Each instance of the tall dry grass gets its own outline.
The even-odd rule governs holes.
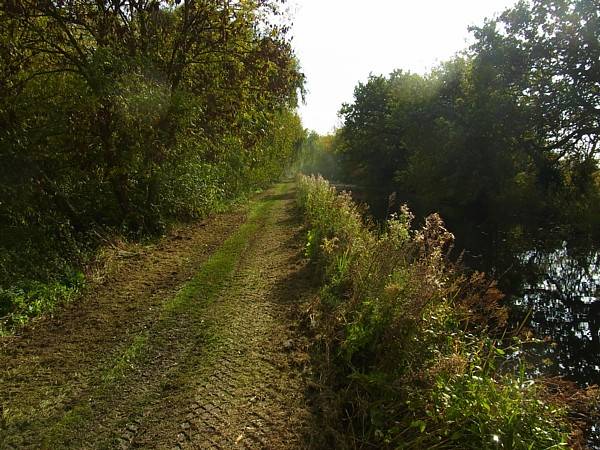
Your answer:
[[[576,447],[581,445],[581,430],[569,417],[569,407],[556,392],[549,392],[547,384],[527,377],[519,361],[520,349],[518,341],[493,339],[505,325],[507,312],[501,305],[502,295],[493,282],[480,273],[467,274],[448,258],[454,239],[437,213],[429,216],[421,228],[413,228],[413,216],[406,206],[388,220],[382,232],[363,220],[362,212],[347,193],[339,193],[322,177],[298,177],[297,201],[305,216],[307,225],[306,253],[314,262],[323,279],[320,294],[308,311],[323,390],[328,392],[325,402],[333,444],[339,448],[401,448],[414,449],[435,448],[480,449],[485,448],[540,449]]]

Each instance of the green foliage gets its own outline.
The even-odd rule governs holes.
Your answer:
[[[29,319],[52,310],[59,305],[75,298],[85,286],[85,278],[81,272],[74,272],[61,280],[44,283],[37,281],[30,281],[17,286],[13,286],[8,289],[0,288],[0,336],[15,326],[24,324]]]
[[[290,163],[305,132],[293,110],[304,82],[287,36],[288,25],[279,1],[223,3],[187,1],[175,2],[42,2],[28,1],[8,3],[0,12],[0,226],[0,288],[9,291],[15,286],[28,286],[32,280],[51,285],[73,266],[83,266],[107,233],[138,237],[162,233],[170,221],[204,216],[234,198],[261,187],[279,177]]]
[[[349,180],[394,191],[421,217],[438,210],[457,234],[459,246],[482,253],[493,259],[499,252],[516,253],[525,245],[550,239],[557,243],[585,234],[597,240],[600,218],[596,205],[600,194],[594,181],[598,168],[600,96],[597,64],[599,31],[596,2],[589,0],[534,0],[520,3],[499,17],[473,30],[476,41],[470,50],[423,76],[397,71],[387,76],[373,76],[355,88],[354,103],[342,106],[341,112],[344,122],[337,149],[350,164]]]
[[[299,148],[298,154],[296,158],[296,171],[307,174],[319,174],[330,180],[337,179],[341,176],[339,155],[335,153],[337,135],[320,136],[315,132],[310,132]]]
[[[318,300],[309,312],[323,361],[320,374],[337,392],[337,402],[330,406],[339,414],[331,420],[333,428],[344,421],[350,434],[351,448],[505,448],[518,449],[541,448],[566,448],[573,425],[569,423],[565,404],[547,392],[540,381],[526,379],[523,373],[500,368],[519,355],[519,347],[503,349],[488,335],[489,331],[505,324],[507,311],[498,305],[503,296],[489,279],[478,273],[467,276],[447,259],[453,238],[437,214],[430,215],[421,229],[412,229],[413,214],[406,207],[386,222],[384,230],[379,232],[364,223],[360,212],[346,193],[339,193],[322,178],[299,176],[298,181],[298,203],[304,212],[309,229],[309,254],[324,274],[323,286]]]
[[[470,373],[460,374],[451,379],[438,379],[433,388],[430,407],[425,411],[431,418],[429,425],[432,429],[422,434],[404,448],[419,446],[425,448],[441,443],[447,448],[478,449],[496,448],[515,449],[543,448],[548,449],[568,448],[566,433],[567,427],[557,426],[557,418],[567,418],[566,410],[542,400],[534,382],[516,377],[499,377],[495,379],[477,369],[473,369]],[[452,428],[448,429],[447,423],[453,423]],[[420,423],[428,423],[424,419]]]

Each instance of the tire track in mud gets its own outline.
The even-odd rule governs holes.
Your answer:
[[[215,332],[214,339],[201,350],[202,357],[185,369],[187,387],[163,397],[143,413],[141,423],[134,434],[127,431],[121,447],[145,448],[200,449],[256,448],[273,449],[309,448],[313,430],[312,415],[305,395],[306,383],[303,371],[307,366],[306,344],[294,321],[299,303],[311,294],[311,280],[302,258],[298,224],[293,221],[293,201],[286,195],[276,200],[270,216],[246,252],[234,276],[217,300],[205,310],[203,318]]]
[[[0,399],[12,412],[21,408],[20,413],[0,434],[0,448],[217,448],[310,448],[315,426],[306,392],[308,367],[307,342],[296,323],[299,304],[312,295],[311,277],[302,257],[300,230],[289,185],[261,196],[268,206],[244,248],[231,274],[221,280],[215,298],[208,302],[194,300],[164,316],[159,309],[184,291],[194,269],[208,259],[207,249],[212,249],[236,228],[241,215],[222,215],[204,227],[203,234],[194,231],[162,242],[157,250],[130,262],[113,279],[115,285],[99,286],[79,308],[69,307],[64,314],[27,332],[15,347],[5,342],[0,352],[0,359],[13,364],[0,372],[3,389]],[[121,353],[121,357],[107,374],[105,361]],[[32,362],[31,368],[18,368],[18,364]],[[43,416],[34,416],[42,404]],[[37,347],[49,341],[50,348]]]
[[[0,339],[0,403],[2,415],[0,430],[0,448],[51,448],[50,444],[42,442],[43,433],[62,417],[69,414],[80,398],[91,395],[97,383],[97,372],[116,354],[144,330],[151,329],[158,319],[159,312],[165,300],[171,297],[193,275],[195,271],[245,220],[245,210],[211,216],[208,220],[177,228],[154,246],[138,246],[135,253],[125,251],[126,257],[117,257],[118,268],[106,278],[93,283],[80,300],[67,305],[52,316],[35,322],[15,336]]]

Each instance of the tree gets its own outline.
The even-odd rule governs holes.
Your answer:
[[[591,230],[600,220],[598,186],[596,181],[600,106],[600,31],[597,0],[536,0],[530,3],[522,2],[499,17],[473,29],[477,41],[468,51],[423,76],[394,72],[387,77],[373,76],[356,87],[354,104],[343,106],[342,151],[353,163],[355,176],[362,176],[363,183],[380,185],[389,192],[395,190],[421,217],[438,210],[458,236],[458,246],[480,251],[493,258],[497,251],[523,249],[533,241],[549,238],[559,243],[577,231]],[[560,236],[549,230],[561,230]]]
[[[530,2],[521,2],[495,20],[487,21],[483,27],[474,29],[477,42],[473,48],[475,53],[481,55],[501,55],[506,59],[497,61],[496,67],[505,78],[520,103],[530,109],[537,122],[536,131],[541,138],[542,150],[551,152],[555,160],[568,159],[582,161],[596,158],[599,148],[600,112],[600,19],[598,12],[600,5],[597,0],[534,0]]]
[[[219,202],[274,179],[288,162],[298,124],[293,113],[304,83],[287,34],[288,26],[279,0],[253,0],[244,2],[179,0],[161,2],[154,0],[25,0],[5,2],[0,12],[0,231],[4,256],[0,256],[0,283],[17,263],[4,262],[27,249],[44,254],[54,251],[72,262],[98,231],[108,227],[135,234],[161,231],[168,220],[204,214]],[[20,262],[51,258],[28,255]],[[47,249],[53,241],[59,249]]]

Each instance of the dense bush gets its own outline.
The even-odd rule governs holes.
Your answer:
[[[306,252],[321,269],[323,288],[309,312],[317,341],[317,353],[322,358],[321,375],[334,391],[332,427],[345,422],[350,439],[345,444],[352,448],[445,448],[468,449],[496,448],[519,449],[566,448],[575,429],[568,421],[566,405],[549,395],[542,382],[527,377],[517,364],[519,349],[517,342],[511,347],[491,337],[505,323],[506,311],[498,305],[502,296],[493,283],[480,273],[464,274],[446,257],[454,239],[437,214],[429,216],[420,230],[411,229],[412,214],[406,207],[386,222],[384,231],[378,232],[363,222],[361,213],[346,193],[339,194],[322,178],[300,176],[298,180],[298,202],[305,215],[309,230]]]

